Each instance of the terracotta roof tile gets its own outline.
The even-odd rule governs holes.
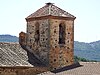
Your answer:
[[[51,15],[52,16],[56,16],[69,17],[74,18],[76,17],[67,12],[54,5],[52,4],[54,3],[45,3],[47,4],[43,7],[39,9],[35,12],[28,16],[27,19],[29,18],[38,17]]]

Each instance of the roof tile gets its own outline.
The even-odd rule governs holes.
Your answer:
[[[39,9],[35,12],[28,16],[26,19],[31,18],[38,17],[52,15],[50,16],[55,16],[68,17],[74,18],[76,17],[67,12],[54,5],[52,4],[54,3],[46,3],[46,5]]]

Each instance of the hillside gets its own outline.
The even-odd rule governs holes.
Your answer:
[[[100,41],[99,41],[88,43],[81,42],[75,41],[74,44],[74,54],[80,57],[82,57],[86,58],[90,60],[93,60],[100,61]]]
[[[0,35],[0,42],[18,42],[18,37],[7,34],[8,35]]]
[[[100,40],[98,41],[97,41],[89,43],[81,42],[75,41],[74,44],[74,55],[79,57],[86,58],[86,59],[93,60],[100,61]],[[18,42],[18,37],[10,35],[0,35],[0,42]]]

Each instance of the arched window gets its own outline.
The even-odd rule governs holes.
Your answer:
[[[37,42],[38,43],[40,39],[39,29],[39,25],[38,21],[35,25],[35,42]]]
[[[59,26],[59,44],[65,44],[65,24],[62,24],[62,22]]]

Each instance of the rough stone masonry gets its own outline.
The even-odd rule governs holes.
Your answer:
[[[27,32],[21,32],[19,35],[19,42],[23,49],[30,51],[41,63],[47,67],[51,68],[52,69],[56,69],[61,68],[66,66],[71,65],[74,63],[74,55],[73,51],[74,45],[74,21],[76,17],[67,12],[63,10],[51,3],[46,3],[46,5],[39,9],[35,12],[30,15],[26,18],[27,24]]]

